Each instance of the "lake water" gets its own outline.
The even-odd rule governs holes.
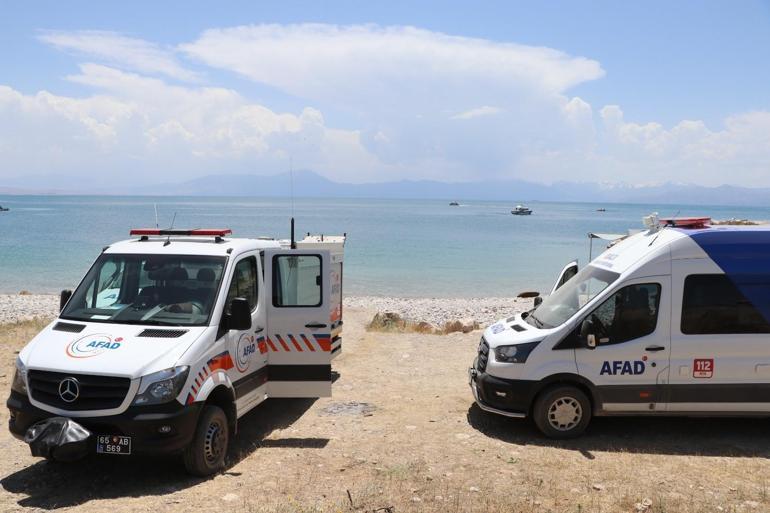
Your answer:
[[[472,201],[451,208],[445,200],[297,199],[294,208],[297,233],[349,234],[345,252],[345,294],[408,297],[434,297],[511,296],[525,290],[548,290],[563,265],[576,257],[584,265],[589,255],[588,231],[625,233],[628,228],[641,228],[641,216],[657,211],[662,215],[675,215],[680,208],[669,205],[564,203],[531,202],[527,205],[535,211],[531,216],[511,216],[512,203]],[[230,227],[236,237],[271,236],[289,238],[290,202],[280,198],[117,197],[71,196],[0,196],[0,204],[12,210],[0,213],[0,292],[53,292],[74,287],[105,245],[127,238],[130,227],[155,227],[154,205],[157,205],[161,228],[169,225],[176,212],[175,228]],[[709,215],[717,219],[732,218],[770,219],[770,208],[684,206],[678,215]],[[602,241],[594,241],[594,257],[601,249]],[[602,206],[607,212],[596,212]]]

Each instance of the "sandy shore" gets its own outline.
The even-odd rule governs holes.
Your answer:
[[[380,312],[394,312],[406,319],[417,322],[427,322],[438,327],[449,321],[459,320],[466,322],[476,321],[483,327],[499,319],[532,308],[532,299],[508,298],[399,298],[364,296],[345,297],[345,306],[375,313]],[[0,324],[17,322],[34,318],[52,318],[57,315],[59,299],[58,295],[22,295],[0,294]]]

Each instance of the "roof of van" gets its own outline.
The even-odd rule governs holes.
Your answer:
[[[147,240],[131,239],[114,243],[105,249],[105,253],[120,254],[165,254],[172,255],[176,254],[187,255],[219,256],[236,255],[247,251],[280,247],[280,242],[276,240],[239,238],[222,238],[220,242],[215,242],[214,238],[200,237],[154,237]],[[171,241],[167,245],[167,240]]]
[[[616,272],[621,273],[639,264],[647,264],[658,258],[665,259],[684,259],[711,258],[725,273],[750,272],[750,269],[761,270],[765,273],[770,272],[770,225],[758,226],[716,226],[699,229],[663,228],[657,231],[642,231],[623,240],[609,248],[595,259],[591,264]]]

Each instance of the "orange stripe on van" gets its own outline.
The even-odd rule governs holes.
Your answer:
[[[273,352],[277,352],[277,349],[273,342],[270,338],[267,338],[267,342],[270,348]]]
[[[314,337],[319,344],[322,350],[322,351],[329,352],[331,349],[331,344],[330,337],[328,336],[318,336],[314,335]]]
[[[297,350],[297,351],[302,352],[304,351],[293,335],[289,334],[288,336],[291,341]]]
[[[284,341],[280,335],[276,334],[278,341],[286,352],[290,352],[290,348],[289,347]]]
[[[315,352],[315,349],[313,345],[304,334],[301,334],[300,336],[305,343],[309,349],[310,351]]]

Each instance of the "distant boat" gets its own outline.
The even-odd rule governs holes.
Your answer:
[[[11,209],[4,207],[0,206],[0,212],[8,211]]]
[[[522,205],[517,205],[511,212],[511,214],[516,215],[530,215],[532,214],[532,210]]]
[[[599,208],[595,210],[598,212],[606,212],[606,209],[604,208]]]
[[[449,203],[449,206],[459,206],[460,204],[458,202],[454,201]]]

